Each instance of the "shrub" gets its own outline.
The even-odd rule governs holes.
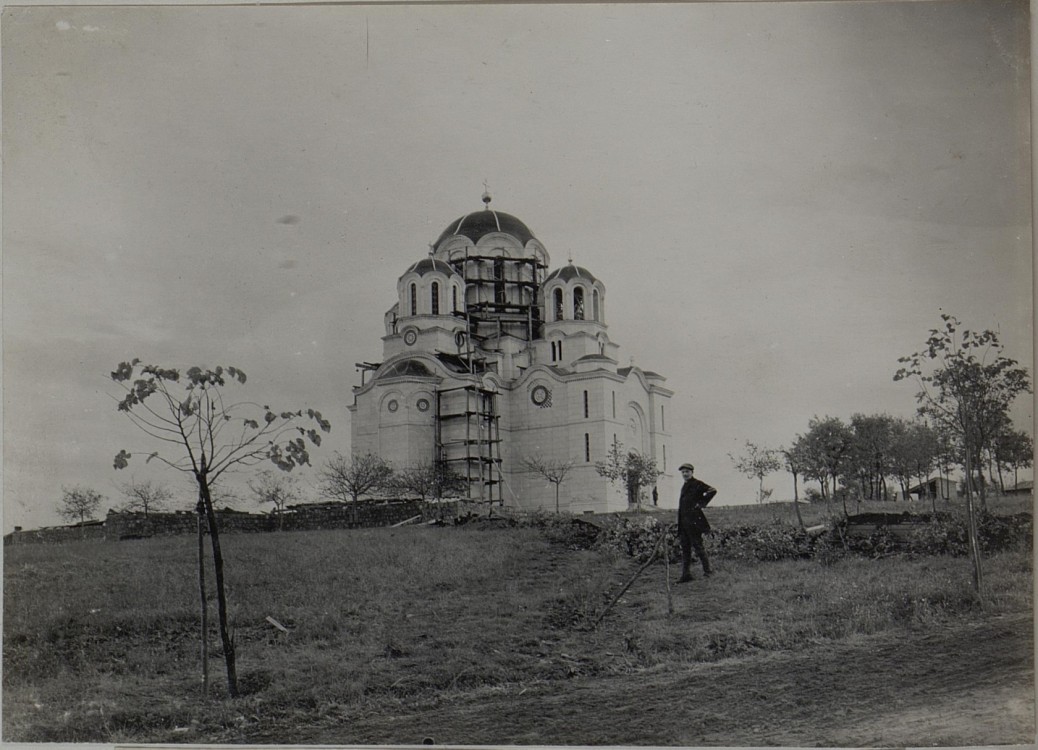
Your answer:
[[[772,524],[773,525],[749,526],[729,529],[713,534],[708,549],[713,548],[726,558],[735,559],[765,561],[774,561],[786,559],[807,559],[813,556],[818,539],[794,527],[786,525]]]
[[[648,560],[665,529],[668,533],[670,543],[668,547],[671,562],[680,559],[680,549],[677,538],[677,527],[675,523],[663,524],[653,517],[633,521],[626,518],[619,518],[612,524],[603,529],[597,540],[597,546],[616,550],[635,559],[640,564]]]
[[[946,554],[962,556],[969,554],[968,537],[968,521],[963,513],[939,513],[930,517],[929,521],[915,529],[908,540],[910,551],[930,554]],[[1024,513],[1007,516],[998,516],[981,511],[977,515],[978,539],[982,553],[989,554],[1022,546],[1030,547],[1032,536],[1032,519],[1030,514]]]
[[[552,514],[539,510],[518,522],[518,526],[531,526],[540,529],[545,536],[551,543],[560,545],[572,550],[587,550],[593,548],[601,532],[600,528],[592,523],[573,516]]]
[[[809,534],[796,527],[780,522],[716,529],[704,539],[707,552],[730,560],[767,561],[815,559],[826,564],[849,554],[875,558],[897,553],[968,555],[966,518],[961,514],[943,513],[928,517],[924,523],[917,523],[915,518],[908,517],[910,532],[899,535],[877,518],[877,528],[867,535],[847,534],[847,520],[832,522],[821,534]],[[598,534],[597,545],[618,551],[642,563],[646,562],[664,530],[668,532],[668,553],[671,563],[680,560],[680,550],[676,523],[663,524],[654,518],[636,521],[620,518]],[[1032,537],[1032,518],[1027,512],[1004,517],[981,512],[978,516],[978,530],[982,553],[987,554],[1030,546]]]

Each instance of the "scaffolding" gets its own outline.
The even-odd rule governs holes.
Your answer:
[[[490,255],[469,255],[467,249],[465,255],[451,261],[451,265],[463,278],[465,286],[465,310],[456,314],[465,317],[469,338],[479,341],[506,333],[530,341],[541,337],[542,323],[537,302],[537,293],[547,266],[536,258],[514,258]]]
[[[465,321],[464,347],[459,353],[470,375],[478,376],[487,370],[486,354],[495,351],[484,344],[488,339],[512,335],[529,342],[542,337],[543,325],[536,298],[548,265],[533,257],[510,258],[503,253],[499,255],[470,255],[467,248],[465,254],[450,261],[450,265],[464,278],[465,310],[453,313]],[[436,396],[436,450],[439,463],[467,479],[470,497],[483,502],[503,504],[503,484],[500,427],[496,392],[474,384],[438,389]]]
[[[436,394],[436,449],[439,463],[467,479],[470,498],[489,503],[503,504],[499,420],[496,407],[497,392],[475,385],[439,389]]]

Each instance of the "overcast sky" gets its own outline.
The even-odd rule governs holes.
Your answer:
[[[315,461],[349,449],[351,387],[361,382],[353,363],[381,360],[382,315],[395,301],[395,281],[453,219],[478,208],[486,179],[496,208],[520,217],[547,248],[555,268],[571,257],[605,282],[610,337],[621,346],[621,362],[660,372],[675,392],[668,419],[670,460],[691,460],[725,503],[752,501],[756,484],[735,474],[728,456],[749,440],[771,447],[790,443],[814,415],[914,414],[914,386],[892,381],[898,357],[918,350],[945,311],[972,327],[997,329],[1011,357],[1032,364],[1032,267],[1029,117],[1030,64],[1027,2],[952,2],[603,5],[252,7],[8,7],[2,18],[4,529],[55,524],[62,486],[87,485],[118,501],[112,458],[118,450],[155,448],[116,411],[109,371],[130,357],[169,366],[232,364],[248,373],[247,395],[278,408],[319,408],[334,429]],[[140,465],[132,476],[173,485],[188,508],[192,492],[180,476]],[[768,478],[777,499],[793,494],[788,475]],[[1031,399],[1015,410],[1019,427],[1031,429]],[[661,488],[662,504],[674,506],[679,480]]]

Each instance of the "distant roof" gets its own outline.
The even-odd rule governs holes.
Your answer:
[[[569,281],[573,279],[582,279],[592,284],[598,279],[585,268],[573,265],[572,262],[567,265],[552,272],[545,278],[545,282],[553,279],[558,278],[564,281]]]
[[[622,376],[625,376],[629,374],[634,367],[625,367],[623,368],[618,368],[617,373]],[[663,377],[654,371],[642,370],[643,374],[647,377],[653,377],[660,378]]]
[[[441,260],[427,257],[414,263],[406,270],[402,276],[408,273],[414,272],[421,276],[434,271],[440,272],[448,276],[454,275],[458,273],[449,264]]]
[[[491,209],[485,209],[467,214],[452,222],[441,234],[434,244],[435,248],[452,236],[463,236],[475,243],[485,235],[495,232],[500,232],[513,235],[524,247],[529,240],[534,239],[534,235],[522,221],[512,215]]]

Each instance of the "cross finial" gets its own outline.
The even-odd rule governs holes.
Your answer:
[[[483,181],[484,191],[482,196],[482,200],[486,208],[489,208],[489,205],[492,199],[489,190],[488,184],[486,180]]]

